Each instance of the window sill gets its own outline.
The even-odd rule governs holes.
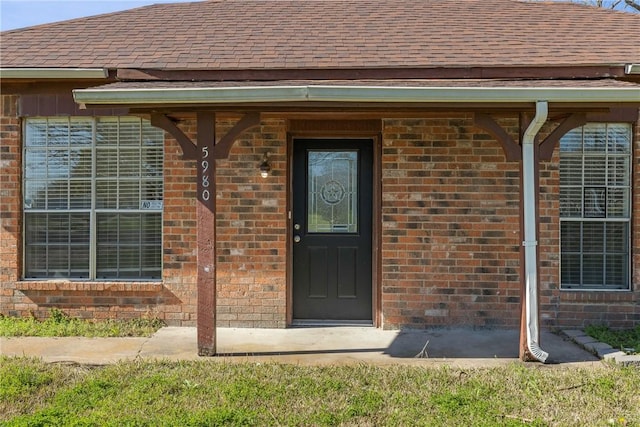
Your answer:
[[[71,291],[159,291],[163,289],[163,284],[161,280],[155,281],[118,281],[114,280],[104,281],[89,281],[62,279],[43,279],[37,280],[29,279],[16,283],[16,289],[24,291],[50,290]]]
[[[599,292],[597,293],[610,292],[617,293],[632,292],[632,290],[628,288],[623,289],[607,288],[577,288],[579,287],[573,288],[562,288],[561,286],[560,291],[567,292]]]

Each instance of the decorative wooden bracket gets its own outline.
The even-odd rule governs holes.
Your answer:
[[[585,113],[573,113],[559,124],[539,145],[541,160],[550,161],[552,157],[557,143],[565,134],[571,130],[584,125],[587,121],[587,117]]]
[[[474,116],[474,124],[489,133],[500,142],[505,153],[507,161],[519,161],[521,157],[521,147],[505,130],[488,115],[483,113],[476,113]],[[571,130],[584,125],[589,119],[588,114],[584,113],[572,113],[561,122],[539,145],[540,160],[550,161],[556,146],[558,142],[565,134]],[[526,128],[530,119],[522,114],[520,119],[522,130]]]
[[[260,113],[248,113],[234,125],[234,127],[230,130],[220,140],[215,146],[213,152],[213,158],[218,159],[224,159],[228,157],[231,148],[235,140],[243,133],[249,129],[258,126],[260,123]]]
[[[217,159],[222,159],[227,158],[234,142],[240,135],[249,129],[260,125],[260,113],[248,113],[240,119],[228,133],[221,138],[219,142],[215,145],[212,154],[212,158]],[[184,160],[197,160],[199,156],[196,145],[182,130],[177,127],[175,123],[164,114],[154,113],[151,116],[151,124],[166,131],[176,139],[182,149]],[[198,115],[198,121],[203,119],[204,115]]]
[[[494,119],[487,114],[483,113],[474,113],[474,125],[484,130],[495,138],[501,144],[506,157],[506,160],[512,162],[521,160],[521,147]]]
[[[150,118],[150,121],[153,126],[163,129],[175,138],[181,146],[184,160],[194,160],[198,158],[198,155],[196,146],[191,139],[187,136],[177,127],[173,121],[169,119],[165,114],[153,113]]]

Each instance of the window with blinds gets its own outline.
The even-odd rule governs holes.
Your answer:
[[[630,229],[631,207],[631,129],[629,124],[586,124],[569,132],[560,140],[561,289],[589,289],[593,290],[630,289],[630,250],[631,242]]]
[[[162,265],[163,153],[164,133],[142,119],[130,117],[103,117],[97,118],[68,117],[64,118],[27,118],[24,127],[24,278],[118,279],[133,280],[161,278]]]

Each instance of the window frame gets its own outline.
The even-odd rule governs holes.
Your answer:
[[[581,134],[579,154],[568,154],[574,158],[580,158],[581,178],[580,188],[582,196],[582,205],[580,209],[580,216],[562,216],[562,189],[566,187],[579,188],[575,185],[562,185],[562,147],[559,151],[560,161],[558,168],[559,174],[559,285],[560,291],[617,292],[627,292],[632,291],[632,269],[633,196],[633,161],[634,141],[633,128],[630,123],[620,122],[592,122],[569,131],[573,132],[580,130]],[[617,253],[607,250],[607,224],[626,224],[625,248],[622,252],[626,257],[626,268],[624,272],[626,285],[606,285],[606,264],[607,255]],[[589,151],[585,149],[585,127],[605,126],[605,138],[609,136],[609,126],[627,126],[629,139],[629,152],[622,154],[611,154],[608,148],[604,151]],[[598,285],[585,283],[585,273],[584,258],[591,253],[585,251],[583,244],[585,238],[584,227],[586,223],[597,224],[603,224],[603,249],[601,253],[603,260],[601,264],[603,283]],[[620,188],[626,191],[626,201],[628,205],[628,212],[626,216],[608,216],[608,193],[610,188]],[[603,185],[590,185],[585,181],[587,158],[595,158],[599,155],[603,156],[605,164],[604,181]],[[567,252],[578,255],[580,260],[580,284],[563,284],[563,259]],[[584,192],[590,188],[604,188],[605,199],[603,215],[587,215],[585,204],[587,200]],[[626,158],[628,168],[627,185],[610,185],[609,158]],[[578,251],[563,251],[563,225],[569,223],[579,223],[581,227],[579,249]],[[605,147],[609,145],[606,138]],[[593,251],[594,255],[599,253]]]
[[[154,128],[160,138],[155,148],[160,151],[156,157],[159,167],[159,174],[153,179],[143,175],[144,150],[144,129],[151,126],[149,121],[133,116],[33,116],[22,119],[22,178],[21,182],[23,190],[21,195],[22,213],[22,280],[29,281],[56,280],[96,282],[157,282],[162,280],[164,262],[162,252],[164,241],[163,225],[165,192],[164,175],[165,136],[162,130]],[[73,207],[72,202],[71,183],[82,179],[71,177],[70,172],[63,179],[68,188],[66,209],[49,208],[49,196],[45,197],[45,206],[40,208],[28,208],[28,198],[27,185],[38,181],[48,186],[61,178],[50,178],[49,168],[51,144],[48,140],[41,145],[34,145],[29,142],[28,127],[30,122],[38,122],[44,123],[47,135],[52,121],[66,122],[69,130],[68,142],[60,147],[71,151],[72,144],[71,129],[74,123],[91,123],[91,142],[82,146],[89,150],[91,155],[90,170],[85,180],[90,181],[90,206]],[[119,221],[121,215],[140,215],[142,222],[145,214],[158,215],[159,233],[157,247],[159,254],[156,267],[145,269],[158,272],[147,277],[143,276],[143,260],[138,260],[139,277],[120,277],[120,268],[118,260],[116,276],[102,277],[98,276],[98,215],[114,213]],[[46,233],[51,216],[56,214],[68,215],[81,214],[88,215],[89,220],[88,235],[88,273],[86,277],[74,277],[70,261],[69,266],[62,276],[52,276],[50,271],[56,269],[46,260],[43,268],[31,268],[39,274],[26,275],[29,271],[27,245],[29,216],[33,218],[38,215],[47,222]],[[119,142],[120,136],[120,127],[122,123],[137,123],[139,133],[138,144],[138,175],[121,176],[119,170],[116,177],[103,178],[103,182],[109,181],[118,183],[129,180],[138,182],[138,208],[112,208],[98,207],[97,200],[105,195],[98,195],[97,184],[100,180],[98,169],[98,127],[100,120],[117,122]],[[46,170],[42,176],[28,177],[28,154],[30,150],[45,152]],[[142,188],[145,181],[160,184],[160,199],[143,209],[143,199]],[[46,247],[47,254],[52,244],[48,241],[36,245]],[[141,240],[144,233],[141,228],[138,249],[140,253],[143,244]],[[71,249],[72,232],[69,230],[67,247]],[[116,199],[119,204],[119,188],[116,192]],[[120,142],[117,146],[119,151]]]

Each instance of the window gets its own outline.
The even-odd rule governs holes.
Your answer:
[[[631,126],[627,124],[588,124],[566,134],[561,140],[560,147],[561,289],[630,289],[630,247],[631,243],[630,228],[631,204]]]
[[[25,120],[24,167],[24,276],[28,279],[40,278],[101,279],[157,279],[161,277],[163,185],[163,132],[141,119],[130,117],[107,117],[93,118],[72,117],[68,118],[30,118]]]

